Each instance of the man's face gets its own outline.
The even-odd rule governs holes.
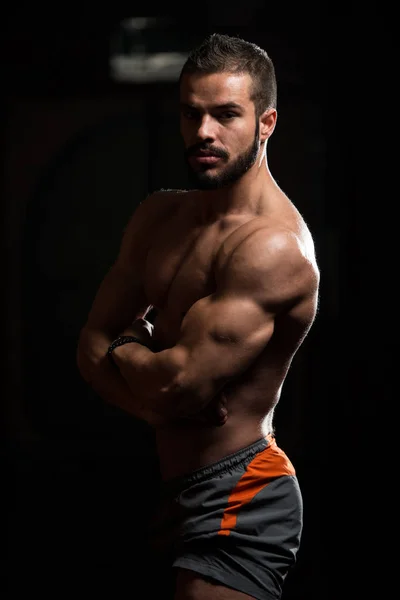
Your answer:
[[[217,189],[233,183],[242,177],[255,163],[259,148],[259,125],[256,121],[254,104],[250,98],[251,77],[247,74],[235,74],[223,72],[212,74],[196,74],[184,75],[180,89],[180,114],[181,132],[185,147],[185,156],[191,181],[199,189]]]

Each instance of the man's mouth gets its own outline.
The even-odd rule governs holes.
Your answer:
[[[213,151],[207,150],[198,150],[192,154],[195,156],[218,156]]]
[[[198,163],[205,164],[214,164],[220,160],[220,157],[210,153],[201,153],[200,152],[193,154],[191,157],[192,160]]]

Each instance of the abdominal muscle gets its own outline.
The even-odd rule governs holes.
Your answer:
[[[238,451],[272,432],[272,412],[278,400],[289,362],[290,349],[286,348],[283,352],[270,343],[267,350],[244,377],[222,391],[226,396],[228,420],[220,426],[189,419],[184,419],[155,428],[155,434],[162,478],[166,480],[189,473],[218,461],[230,454]],[[158,350],[173,347],[178,339],[183,314],[200,298],[212,293],[215,285],[211,270],[217,251],[230,234],[239,230],[241,225],[250,227],[248,218],[241,219],[233,218],[222,227],[218,222],[202,231],[194,228],[192,238],[187,233],[194,224],[186,217],[176,225],[176,236],[169,234],[168,239],[160,242],[148,256],[146,293],[150,303],[159,310],[155,323],[154,341]],[[186,231],[180,243],[180,229]],[[195,279],[193,273],[202,275]],[[248,227],[241,235],[248,233]]]
[[[183,418],[155,428],[155,435],[161,475],[164,480],[183,475],[214,463],[231,454],[240,450],[273,432],[272,421],[274,409],[279,399],[283,382],[289,366],[286,353],[284,359],[272,341],[248,371],[234,382],[226,385],[220,393],[223,398],[228,414],[226,422],[222,425],[216,425],[210,421],[203,422],[195,418]],[[159,344],[162,348],[173,346],[177,335],[178,325],[169,319],[167,328],[162,318],[157,318],[156,329]],[[216,396],[206,410],[208,415],[214,410],[216,415],[218,400]],[[165,332],[169,333],[168,340]]]
[[[266,407],[265,397],[262,402],[266,410],[261,415],[254,410],[254,414],[249,414],[245,407],[255,403],[250,398],[246,399],[246,392],[241,392],[227,398],[228,418],[224,425],[212,425],[191,419],[184,419],[155,429],[161,475],[164,480],[187,474],[197,469],[207,466],[220,460],[228,455],[238,451],[272,432],[272,414],[276,401],[268,403],[270,407]]]

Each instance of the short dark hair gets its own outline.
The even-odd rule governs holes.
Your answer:
[[[250,99],[254,102],[257,118],[268,108],[276,108],[277,100],[277,85],[274,65],[267,52],[255,44],[236,37],[224,34],[214,33],[209,36],[197,47],[191,51],[184,64],[180,74],[179,83],[181,82],[183,75],[193,73],[215,73],[219,72],[242,73],[247,73],[251,76],[253,83]]]

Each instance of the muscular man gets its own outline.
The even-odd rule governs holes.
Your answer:
[[[102,283],[80,337],[77,357],[81,375],[101,397],[154,426],[164,491],[151,528],[153,547],[168,556],[176,572],[175,600],[245,599],[276,600],[281,597],[285,577],[295,561],[302,533],[302,497],[293,465],[274,440],[273,417],[290,364],[315,319],[318,300],[319,276],[311,233],[298,210],[277,184],[268,167],[266,147],[277,121],[275,71],[268,54],[253,44],[234,37],[214,33],[189,55],[179,79],[181,128],[188,168],[194,184],[190,191],[163,190],[151,194],[137,207],[124,233],[118,257]]]

